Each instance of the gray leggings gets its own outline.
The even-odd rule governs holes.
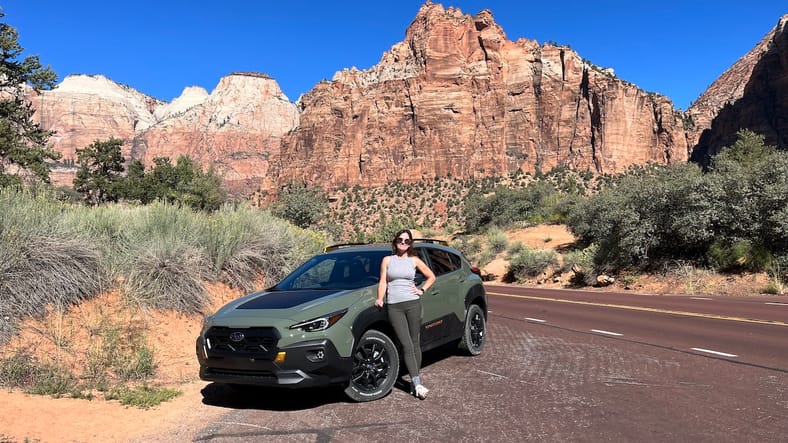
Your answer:
[[[421,300],[413,300],[404,302],[388,304],[388,311],[389,319],[402,346],[405,364],[412,379],[419,376],[419,370],[421,366],[422,356],[420,342],[420,333],[422,313],[422,305]]]

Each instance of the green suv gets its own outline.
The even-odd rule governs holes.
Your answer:
[[[391,245],[366,245],[352,244],[328,247],[325,253],[312,257],[273,287],[250,294],[228,303],[206,319],[196,343],[201,379],[221,383],[289,387],[297,388],[337,384],[344,386],[346,394],[355,401],[377,400],[388,394],[399,376],[400,346],[388,320],[386,307],[377,309],[375,302],[382,258],[391,254]],[[454,341],[463,352],[472,355],[481,354],[485,342],[487,309],[486,295],[478,269],[471,266],[458,250],[446,246],[443,241],[416,238],[413,251],[436,273],[436,282],[423,296],[422,350],[426,351]],[[418,285],[425,278],[417,271],[416,280]]]

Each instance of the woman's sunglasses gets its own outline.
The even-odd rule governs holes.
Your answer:
[[[405,238],[398,238],[396,241],[396,243],[405,244],[405,245],[409,245],[412,243],[411,239]]]

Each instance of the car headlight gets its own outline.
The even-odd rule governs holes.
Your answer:
[[[348,312],[348,308],[343,310],[334,312],[326,315],[301,322],[289,326],[289,329],[300,329],[306,332],[310,332],[321,331],[329,328],[343,317]]]

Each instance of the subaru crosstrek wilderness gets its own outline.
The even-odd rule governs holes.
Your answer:
[[[354,401],[367,401],[381,398],[389,393],[399,375],[400,361],[399,345],[388,320],[387,309],[374,306],[382,259],[391,253],[390,245],[354,245],[328,247],[326,252],[311,258],[273,287],[247,295],[227,304],[206,319],[195,345],[202,379],[219,383],[290,387],[306,387],[336,384],[345,386],[345,393]],[[472,267],[460,252],[437,240],[415,239],[414,251],[434,272],[437,278],[433,286],[422,296],[423,318],[421,337],[422,350],[426,351],[447,343],[456,342],[461,350],[472,355],[481,354],[486,334],[487,300],[478,269]],[[417,271],[416,284],[425,278]]]

